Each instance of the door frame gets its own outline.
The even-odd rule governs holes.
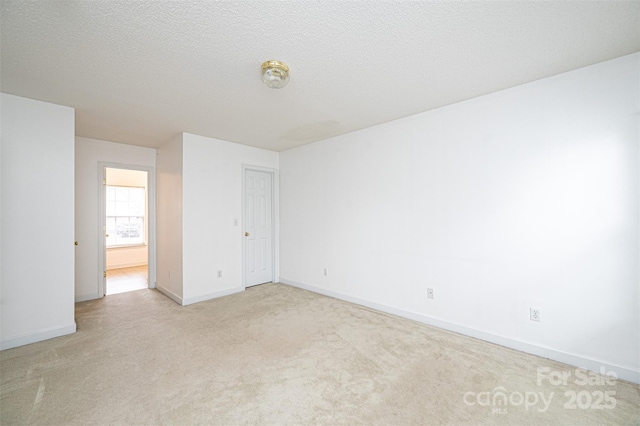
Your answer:
[[[106,271],[106,242],[105,238],[106,216],[106,168],[142,171],[147,171],[147,214],[148,238],[147,244],[148,266],[148,282],[149,288],[156,288],[156,180],[154,167],[98,161],[98,198],[98,274],[99,278],[98,283],[98,297],[104,297],[106,289],[106,278],[104,275]]]
[[[277,169],[243,164],[241,167],[241,215],[239,235],[242,241],[242,288],[246,290],[246,261],[247,259],[245,231],[246,203],[246,175],[247,171],[256,171],[271,174],[272,179],[271,200],[271,237],[272,245],[271,249],[272,257],[272,282],[279,282],[279,174]]]

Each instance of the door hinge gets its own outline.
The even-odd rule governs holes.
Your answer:
[[[106,185],[106,179],[103,179],[103,185]]]
[[[106,271],[103,271],[103,277],[106,278],[107,274],[106,276]]]

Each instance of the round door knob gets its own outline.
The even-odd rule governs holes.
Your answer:
[[[249,236],[249,232],[245,232],[245,236]]]

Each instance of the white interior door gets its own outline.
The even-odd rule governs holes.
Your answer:
[[[274,254],[273,245],[273,177],[272,173],[246,169],[245,174],[245,215],[244,220],[245,234],[245,251],[244,255],[245,263],[245,287],[273,281],[273,258]]]

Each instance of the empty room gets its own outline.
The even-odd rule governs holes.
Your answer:
[[[257,425],[640,424],[640,1],[280,1],[0,1],[0,425],[174,424]]]

